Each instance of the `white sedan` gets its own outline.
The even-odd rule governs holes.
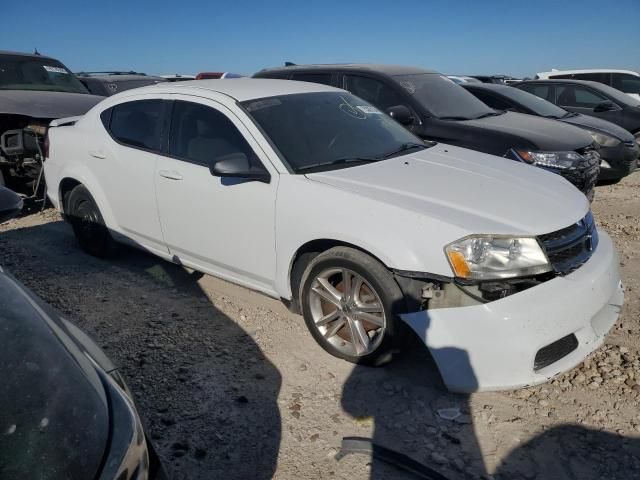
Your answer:
[[[317,84],[246,78],[235,82],[204,81],[157,85],[125,92],[105,100],[81,117],[52,121],[45,170],[49,198],[70,222],[82,248],[96,256],[112,254],[117,241],[150,251],[165,259],[237,283],[285,301],[302,315],[313,337],[329,353],[352,362],[380,365],[403,347],[402,332],[413,330],[429,348],[446,385],[454,391],[511,388],[542,382],[580,362],[601,343],[619,315],[623,300],[616,253],[609,237],[596,229],[586,198],[564,179],[536,168],[449,145],[425,143],[371,105],[345,91]]]

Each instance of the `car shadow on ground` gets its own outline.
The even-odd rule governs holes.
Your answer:
[[[212,302],[196,281],[203,275],[172,264],[145,252],[122,246],[115,258],[104,260],[91,257],[79,250],[69,226],[60,221],[0,233],[0,264],[91,336],[120,369],[134,395],[145,426],[171,478],[181,479],[214,478],[245,479],[269,479],[275,474],[281,436],[281,423],[277,400],[281,384],[281,373],[264,355],[249,334]],[[238,308],[229,303],[229,309],[235,313]]]
[[[282,381],[280,372],[264,355],[257,344],[225,311],[241,315],[241,309],[232,302],[217,298],[214,304],[198,283],[200,275],[144,252],[123,246],[115,259],[101,260],[86,255],[79,248],[69,226],[59,221],[0,233],[0,264],[90,335],[120,367],[135,396],[149,436],[155,444],[172,478],[268,479],[275,475],[282,429],[277,401]],[[406,337],[406,353],[384,368],[355,367],[343,386],[341,402],[345,411],[363,423],[373,422],[375,443],[401,452],[445,474],[449,479],[478,478],[487,473],[471,414],[470,396],[447,393],[423,344],[415,335]],[[640,479],[640,440],[572,425],[560,425],[546,431],[512,451],[496,469],[493,479]],[[417,478],[375,458],[371,460],[371,480]],[[460,413],[453,421],[440,417],[442,409],[456,409]],[[473,370],[464,351],[451,351],[459,359],[467,359],[467,368]]]
[[[384,368],[355,367],[343,387],[342,407],[351,415],[364,422],[372,422],[374,426],[373,443],[406,455],[452,480],[486,478],[501,480],[523,479],[558,480],[640,479],[640,439],[587,428],[579,425],[561,424],[543,432],[516,448],[500,461],[495,470],[489,471],[484,459],[478,432],[473,420],[470,395],[448,393],[439,376],[432,356],[424,346],[422,338],[428,338],[429,319],[407,336],[405,344],[406,353]],[[389,462],[373,457],[371,461],[370,480],[425,478],[392,466]],[[472,364],[465,350],[448,347],[433,353],[453,362],[467,379],[475,379]]]

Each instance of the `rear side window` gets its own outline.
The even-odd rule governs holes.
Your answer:
[[[597,82],[605,84],[610,84],[610,73],[603,72],[587,73],[574,74],[572,78],[580,80],[584,80]]]
[[[332,75],[329,73],[295,73],[291,75],[291,80],[295,80],[300,81],[316,83],[332,86]]]
[[[183,160],[202,165],[208,165],[214,160],[220,157],[236,153],[244,153],[252,164],[258,162],[245,138],[232,122],[222,113],[210,107],[204,105],[182,101],[175,101],[173,109],[169,139],[169,154]]]
[[[625,93],[640,94],[640,77],[624,73],[612,73],[612,86],[617,89]]]
[[[141,100],[124,103],[112,107],[108,129],[112,137],[120,143],[132,147],[155,151],[160,150],[163,106],[163,100]]]

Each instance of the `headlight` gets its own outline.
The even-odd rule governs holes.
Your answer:
[[[536,238],[528,237],[516,237],[484,235],[472,235],[452,243],[445,247],[447,257],[456,277],[469,280],[489,280],[511,278],[530,275],[535,275],[551,271],[552,267],[547,257]]]
[[[592,131],[587,131],[592,137],[594,141],[603,147],[613,147],[617,146],[622,142],[616,138],[603,133]]]
[[[581,155],[573,151],[561,152],[533,151],[515,150],[516,155],[524,162],[538,166],[562,169],[576,169],[583,158]]]

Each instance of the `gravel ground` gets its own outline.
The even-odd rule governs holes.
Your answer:
[[[335,457],[343,436],[371,437],[380,444],[403,452],[455,478],[538,479],[640,479],[640,358],[637,340],[640,328],[639,285],[640,259],[640,172],[617,185],[598,188],[593,208],[600,226],[612,234],[621,256],[627,301],[621,317],[605,344],[579,367],[545,385],[512,392],[455,395],[444,391],[425,350],[415,341],[401,359],[381,369],[357,367],[332,358],[315,344],[300,318],[291,314],[278,302],[217,279],[186,270],[139,251],[123,248],[117,258],[106,262],[81,253],[69,228],[53,210],[35,213],[0,226],[0,263],[94,338],[121,369],[134,393],[148,432],[173,479],[321,479],[414,478],[366,456]],[[460,410],[456,420],[444,420],[437,412],[447,407]]]

